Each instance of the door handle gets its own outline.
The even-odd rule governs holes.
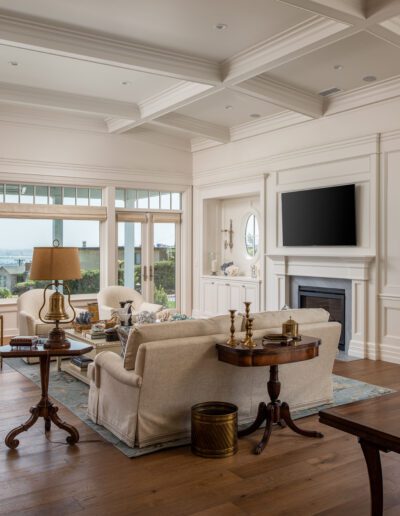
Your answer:
[[[148,278],[147,273],[147,267],[148,266],[144,265],[143,270],[143,280],[146,281],[147,281]]]
[[[150,281],[153,281],[154,277],[153,272],[153,267],[151,264],[149,268],[150,272]]]

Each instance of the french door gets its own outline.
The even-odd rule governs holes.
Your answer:
[[[171,213],[118,212],[118,284],[127,286],[136,290],[141,293],[146,301],[156,303],[171,308],[180,308],[180,290],[179,263],[180,249],[180,214]]]

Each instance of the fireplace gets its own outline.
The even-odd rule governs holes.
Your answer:
[[[330,313],[330,321],[335,321],[341,323],[342,327],[338,348],[343,351],[346,349],[346,335],[345,331],[346,325],[346,289],[305,286],[299,285],[298,290],[298,308],[323,308]]]

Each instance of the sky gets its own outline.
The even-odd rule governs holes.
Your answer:
[[[52,220],[30,219],[4,219],[0,218],[0,232],[1,236],[0,247],[0,251],[9,249],[16,250],[30,249],[36,246],[51,246],[53,242],[52,229]],[[96,221],[83,221],[65,220],[63,223],[63,246],[76,246],[81,247],[84,240],[87,247],[99,247],[99,241],[100,223]],[[171,246],[175,244],[175,225],[171,223],[163,224],[159,223],[154,226],[154,238],[155,244],[159,243]],[[135,245],[139,247],[141,240],[140,223],[129,223],[130,228],[135,227]],[[124,223],[117,224],[119,228],[118,241],[119,246],[124,244],[124,234],[121,230]]]

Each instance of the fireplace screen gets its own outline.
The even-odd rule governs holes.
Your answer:
[[[335,289],[316,287],[299,286],[298,295],[299,296],[298,303],[299,308],[322,308],[329,312],[330,316],[330,321],[335,321],[341,323],[342,327],[339,343],[339,350],[345,350],[345,326],[346,322],[345,313],[345,289]]]

